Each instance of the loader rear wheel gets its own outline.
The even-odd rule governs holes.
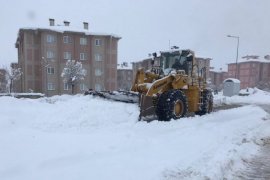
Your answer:
[[[178,119],[186,116],[188,109],[187,101],[186,97],[182,91],[180,90],[172,90],[165,92],[162,94],[160,96],[157,103],[156,113],[158,117],[158,119],[164,121],[168,121],[172,119]]]
[[[201,108],[202,109],[194,114],[200,115],[204,115],[208,113],[211,113],[213,110],[213,96],[211,91],[207,90],[208,91],[204,91],[203,94],[203,98]]]

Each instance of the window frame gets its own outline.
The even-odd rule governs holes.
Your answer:
[[[85,37],[80,37],[80,45],[87,45],[87,38]]]
[[[54,67],[47,67],[47,74],[55,74]]]
[[[66,82],[64,82],[64,90],[66,91],[70,90],[70,85]]]
[[[46,42],[49,43],[55,43],[56,42],[56,38],[55,35],[49,34],[47,34],[46,38]]]
[[[95,76],[98,76],[96,77],[101,76],[102,76],[103,73],[101,69],[99,68],[95,68]]]
[[[87,53],[80,53],[80,60],[84,61],[87,60]],[[84,55],[82,56],[82,55]],[[83,57],[83,58],[82,57]]]
[[[63,55],[63,59],[66,60],[71,60],[72,59],[72,55],[71,52],[67,51],[65,51]],[[68,56],[70,57],[65,57]]]
[[[95,61],[102,61],[102,55],[100,53],[96,53],[94,56]]]
[[[46,55],[47,59],[52,59],[56,56],[55,55],[54,51],[48,50],[47,51]]]
[[[67,35],[63,36],[63,42],[64,44],[68,44],[72,43],[71,37]]]
[[[95,83],[95,90],[97,91],[101,91],[102,89],[102,88],[101,84],[97,83]]]
[[[101,46],[102,44],[102,43],[101,39],[97,39],[99,38],[95,39],[95,46]]]
[[[47,90],[51,90],[51,91],[55,90],[55,86],[52,82],[48,82],[47,85]]]
[[[80,86],[80,91],[86,91],[87,89],[85,84],[83,83],[81,83]]]

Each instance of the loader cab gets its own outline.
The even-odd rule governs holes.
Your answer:
[[[193,53],[189,50],[177,50],[179,51],[175,51],[161,52],[160,61],[160,66],[162,69],[165,75],[166,75],[172,72],[172,71],[176,71],[180,70],[184,71],[185,74],[191,76],[193,63],[193,57],[194,57]]]

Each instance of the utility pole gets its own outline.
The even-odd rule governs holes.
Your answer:
[[[227,35],[227,37],[233,38],[237,39],[237,49],[236,58],[235,69],[236,67],[235,72],[235,78],[237,79],[238,78],[237,74],[238,76],[238,57],[239,45],[239,41],[240,37],[238,36]]]

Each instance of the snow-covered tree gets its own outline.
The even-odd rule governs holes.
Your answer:
[[[10,94],[11,92],[12,94],[13,90],[14,81],[18,80],[21,77],[22,73],[21,68],[13,68],[9,69],[6,69],[6,75],[5,73],[6,77],[7,84],[9,91]]]
[[[83,69],[82,64],[81,62],[77,62],[74,60],[68,60],[66,63],[65,67],[62,72],[61,77],[62,77],[64,82],[71,86],[72,90],[72,94],[74,94],[74,89],[76,84],[81,80],[83,80],[86,75],[86,71],[87,70]]]

